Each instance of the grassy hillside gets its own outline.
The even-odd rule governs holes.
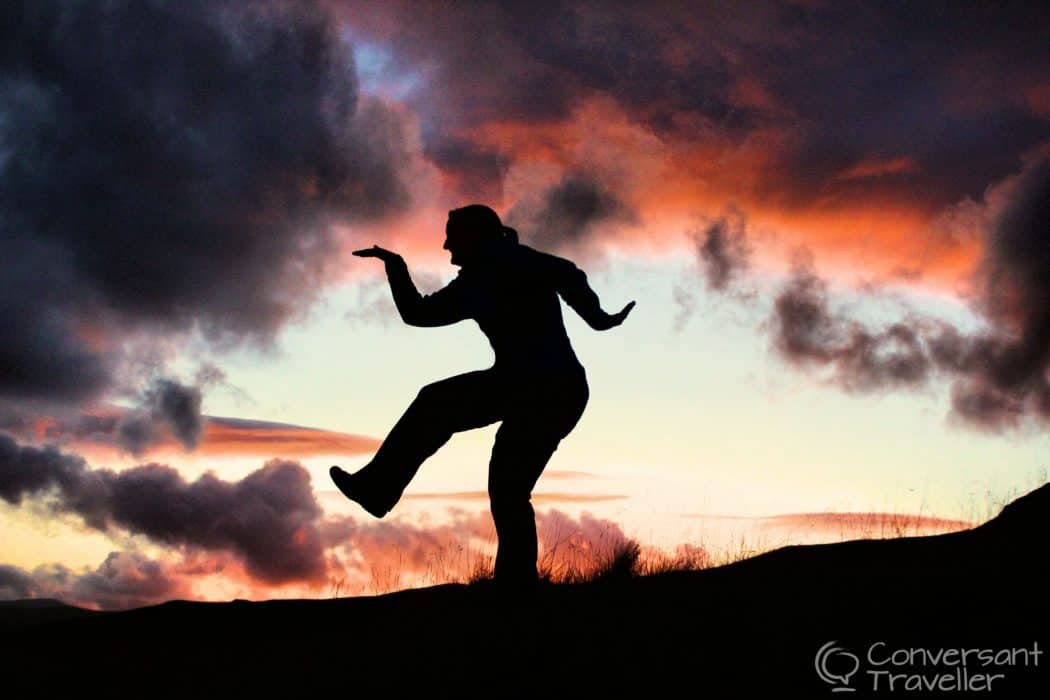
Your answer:
[[[486,583],[446,585],[363,598],[216,603],[178,602],[113,613],[56,613],[56,606],[1,606],[2,657],[20,697],[97,690],[109,697],[341,696],[346,697],[598,697],[614,694],[775,697],[795,693],[802,697],[829,697],[834,686],[858,688],[847,697],[864,696],[876,678],[886,691],[890,673],[900,675],[893,694],[928,695],[926,690],[909,692],[904,683],[968,683],[972,692],[991,697],[1034,697],[1049,688],[1048,660],[1027,654],[1028,666],[1020,665],[1021,649],[1050,649],[1046,557],[1050,495],[1049,484],[1009,504],[996,518],[974,529],[942,535],[787,547],[722,567],[636,575],[629,552],[591,583],[546,584],[530,594],[502,591]],[[871,663],[866,655],[874,646],[876,663],[897,650],[1013,650],[1013,665],[982,665],[976,651],[967,657],[967,665]],[[842,650],[824,658],[823,680],[814,665],[819,650],[831,641]],[[990,693],[972,685],[979,674],[992,675]],[[860,660],[854,672],[850,652]]]

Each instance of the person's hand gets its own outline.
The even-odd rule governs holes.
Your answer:
[[[606,322],[601,325],[600,330],[606,330],[621,325],[635,305],[635,301],[631,301],[620,311],[615,314],[608,315]]]
[[[401,256],[398,254],[380,247],[374,244],[372,247],[353,251],[353,255],[361,257],[375,257],[380,259],[385,262],[391,262],[401,260]]]
[[[621,325],[635,305],[635,301],[631,301],[619,312],[613,315],[614,325]]]

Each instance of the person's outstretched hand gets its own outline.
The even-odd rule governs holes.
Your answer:
[[[380,247],[374,244],[372,247],[353,251],[353,255],[361,257],[376,257],[386,262],[399,261],[402,257],[398,254]]]
[[[623,323],[627,316],[635,305],[635,301],[631,301],[620,311],[618,313],[609,315],[606,323],[602,324],[601,330],[606,330],[618,326]]]

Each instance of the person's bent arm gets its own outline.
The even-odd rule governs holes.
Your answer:
[[[405,262],[399,257],[395,260],[386,261],[386,270],[395,305],[405,323],[414,326],[429,327],[448,325],[468,318],[461,288],[462,283],[458,278],[453,280],[443,288],[429,295],[421,295],[412,281]]]
[[[571,307],[595,330],[606,330],[621,324],[635,304],[632,300],[617,314],[609,314],[602,310],[598,296],[589,285],[585,272],[570,261],[562,259],[558,271],[557,288],[559,293],[566,302]]]
[[[427,327],[448,325],[466,319],[469,315],[462,280],[455,279],[443,288],[429,295],[421,295],[414,285],[404,259],[397,254],[374,245],[373,248],[357,251],[353,254],[363,257],[377,257],[383,260],[395,305],[401,317],[406,324],[414,326]]]

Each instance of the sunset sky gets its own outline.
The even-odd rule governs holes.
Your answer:
[[[421,291],[435,291],[457,274],[442,246],[448,210],[474,202],[491,205],[528,245],[576,261],[610,313],[637,302],[623,326],[597,333],[565,306],[566,327],[589,380],[591,397],[582,419],[556,452],[534,491],[542,557],[566,567],[633,537],[651,557],[700,554],[712,560],[792,543],[947,531],[985,521],[1007,500],[1047,481],[1050,426],[1050,12],[1034,3],[865,3],[806,0],[756,3],[70,2],[23,0],[0,8],[0,472],[0,598],[55,597],[88,607],[125,608],[176,598],[230,599],[370,593],[465,578],[495,552],[484,483],[496,426],[459,434],[426,463],[393,513],[378,521],[334,490],[328,466],[362,467],[422,385],[492,363],[492,350],[474,322],[420,329],[400,322],[380,262],[349,253],[376,244],[403,254]]]

